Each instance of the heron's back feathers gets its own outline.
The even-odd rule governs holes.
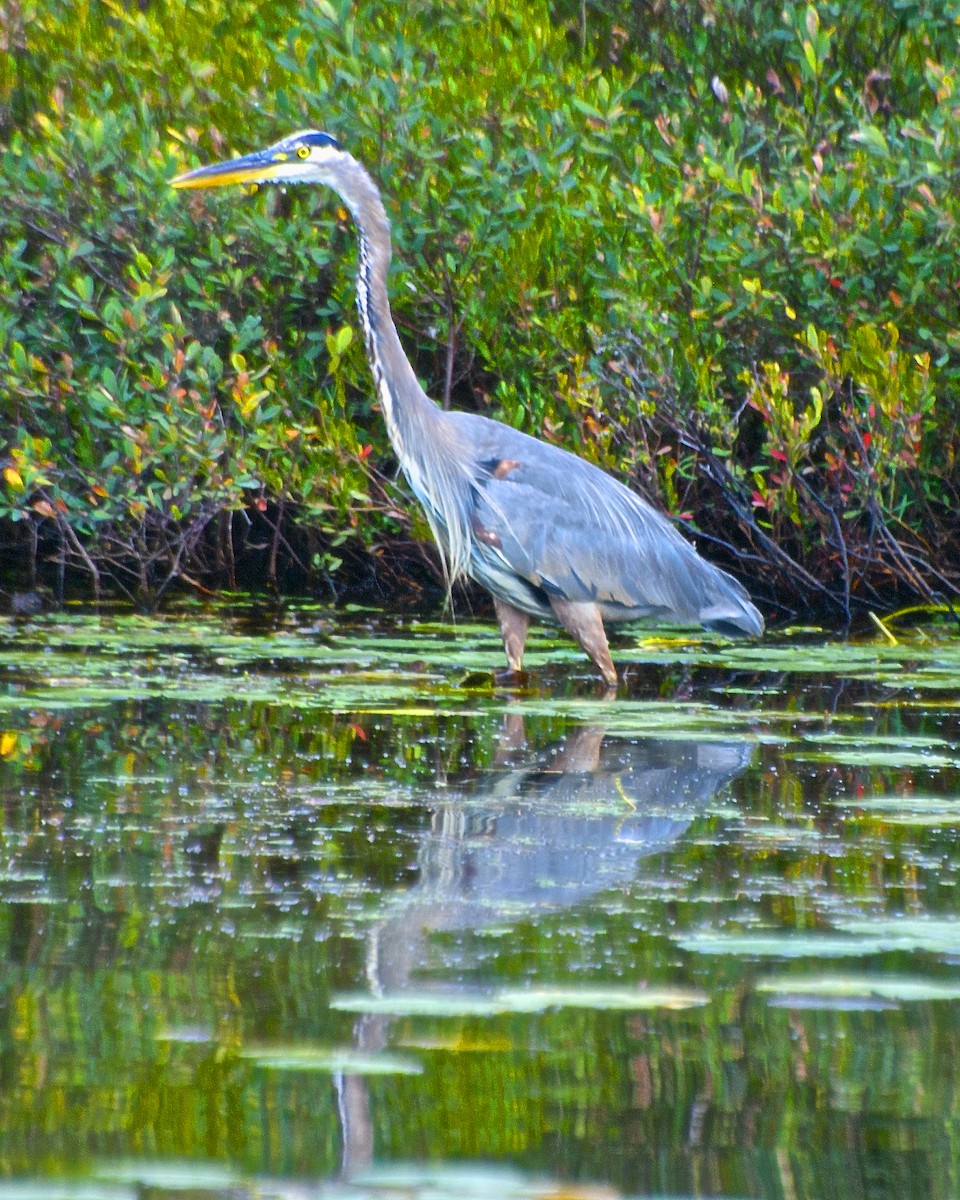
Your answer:
[[[645,616],[678,623],[728,627],[759,636],[764,621],[743,587],[729,575],[702,559],[670,522],[637,495],[588,462],[564,450],[487,419],[469,414],[449,413],[449,421],[474,455],[475,477],[470,574],[514,606],[542,616],[550,612],[550,598],[596,603],[606,620],[627,620]]]

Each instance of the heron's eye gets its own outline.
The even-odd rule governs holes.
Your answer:
[[[311,152],[308,146],[302,146],[297,149],[297,154],[299,158],[304,159],[308,158]]]

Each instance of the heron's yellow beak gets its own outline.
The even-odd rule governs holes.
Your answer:
[[[286,178],[289,171],[291,155],[271,148],[253,153],[233,160],[201,167],[176,176],[169,182],[175,189],[198,189],[240,184],[257,184]]]

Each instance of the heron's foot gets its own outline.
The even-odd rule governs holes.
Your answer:
[[[517,669],[509,666],[493,672],[494,683],[498,685],[525,688],[529,685],[530,678],[528,672],[522,669]]]

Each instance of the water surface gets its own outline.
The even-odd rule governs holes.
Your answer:
[[[0,626],[0,1198],[103,1196],[504,1198],[677,1196],[946,1198],[960,1193],[957,1065],[960,1061],[960,637],[946,624],[848,643],[797,630],[753,644],[637,632],[614,648],[627,684],[609,701],[575,648],[542,632],[532,643],[526,685],[507,687],[491,673],[503,657],[493,628],[297,609],[279,615],[243,608],[184,610],[161,618],[78,611]]]

